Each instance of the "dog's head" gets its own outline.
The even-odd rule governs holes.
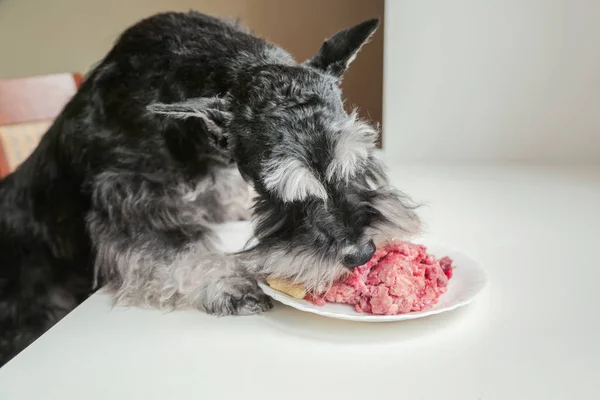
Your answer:
[[[311,288],[323,289],[352,268],[364,264],[373,256],[376,247],[386,241],[405,238],[418,232],[420,223],[408,199],[388,185],[385,172],[373,154],[378,132],[374,127],[359,119],[356,113],[346,114],[339,84],[345,70],[377,27],[377,20],[371,20],[338,33],[326,41],[316,55],[302,65],[287,63],[255,66],[244,72],[228,98],[195,99],[178,105],[163,105],[162,111],[191,113],[204,119],[208,129],[218,133],[214,142],[218,146],[222,140],[221,150],[235,160],[242,175],[258,193],[254,210],[256,243],[244,256],[262,273],[292,279]]]

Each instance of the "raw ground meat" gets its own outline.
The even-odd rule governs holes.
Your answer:
[[[308,295],[307,300],[319,305],[323,305],[328,302],[354,305],[357,312],[363,312],[382,315],[392,315],[424,310],[433,306],[441,295],[446,292],[448,281],[452,276],[453,268],[451,259],[447,257],[438,260],[433,256],[428,254],[425,246],[404,242],[399,242],[385,248],[378,250],[370,261],[362,266],[355,268],[346,280],[336,284],[323,296]]]

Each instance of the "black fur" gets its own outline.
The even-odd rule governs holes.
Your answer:
[[[385,174],[371,153],[375,130],[345,114],[338,84],[343,71],[377,26],[375,19],[344,31],[328,40],[313,59],[299,65],[283,50],[233,25],[205,15],[192,12],[160,14],[142,21],[125,31],[114,47],[85,80],[81,88],[47,132],[36,150],[15,172],[0,182],[0,365],[6,362],[93,292],[95,280],[112,290],[118,303],[167,307],[191,306],[219,315],[256,313],[270,308],[270,302],[256,284],[256,277],[275,275],[293,278],[312,287],[324,286],[343,274],[343,262],[367,251],[379,233],[415,231],[419,220],[403,202],[402,195],[385,186]],[[237,169],[256,192],[256,244],[236,257],[221,254],[215,249],[212,224],[247,217],[241,206],[246,185],[231,174]],[[278,177],[279,171],[297,184],[292,187]]]

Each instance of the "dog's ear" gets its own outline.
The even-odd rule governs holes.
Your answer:
[[[197,118],[202,120],[210,136],[212,144],[222,153],[227,153],[227,144],[226,131],[227,127],[233,115],[228,111],[228,104],[225,99],[217,97],[202,97],[188,99],[181,102],[165,104],[166,103],[154,103],[148,106],[147,110],[154,114],[161,114],[173,118],[180,119]]]
[[[352,27],[340,31],[325,41],[316,55],[305,64],[328,73],[340,79],[349,65],[355,58],[361,47],[366,43],[376,30],[379,23],[379,19],[370,19]]]

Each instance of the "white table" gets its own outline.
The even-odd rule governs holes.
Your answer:
[[[455,312],[426,319],[387,324],[362,324],[325,319],[280,306],[260,317],[214,318],[195,311],[164,313],[152,310],[111,308],[109,297],[100,293],[93,296],[0,371],[0,399],[256,399],[473,399],[593,399],[600,394],[600,267],[597,256],[600,245],[600,169],[466,167],[394,168],[394,179],[399,186],[430,205],[422,211],[432,236],[462,249],[482,263],[489,273],[491,283],[475,304]],[[235,227],[227,245],[235,247],[245,232]]]

